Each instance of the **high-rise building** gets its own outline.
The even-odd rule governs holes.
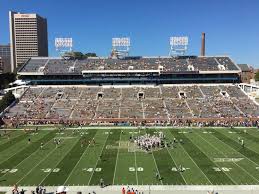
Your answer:
[[[11,55],[11,72],[15,72],[17,68],[26,62],[30,57],[41,56],[48,56],[48,47],[47,24],[47,19],[43,18],[36,14],[28,14],[18,13],[10,11],[9,14],[10,37]]]
[[[0,57],[0,74],[3,73],[4,69],[4,63],[2,59],[2,57]]]
[[[10,49],[10,45],[0,45],[0,59],[1,57],[0,62],[0,73],[4,73],[12,71],[11,70],[11,60],[10,62],[11,56]]]

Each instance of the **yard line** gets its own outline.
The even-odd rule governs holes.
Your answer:
[[[237,142],[236,139],[233,139],[230,137],[217,130],[218,133],[220,133],[228,138],[232,139],[233,141]],[[257,152],[257,151],[250,148],[246,146],[246,149],[248,149],[253,152],[257,154],[259,154],[259,152]],[[243,137],[249,141],[254,141],[246,137]],[[215,129],[215,128],[214,127],[214,129]],[[242,137],[242,134],[241,135]]]
[[[26,144],[26,146],[20,150],[19,150],[5,160],[3,161],[1,161],[0,165],[8,160],[18,153],[25,149],[30,145]],[[45,136],[48,134],[49,133],[45,134],[42,138]],[[41,138],[37,140],[37,141],[41,139]],[[25,136],[24,140],[26,138]],[[23,140],[22,139],[22,141],[23,141]]]
[[[236,151],[248,159],[248,160],[257,165],[259,165],[259,163],[257,163],[253,161],[244,155],[240,152],[236,150],[229,145],[222,141],[222,140],[215,136],[215,138],[219,139],[219,140],[228,146],[235,151]],[[226,135],[220,132],[217,132],[232,140],[237,143],[239,142],[237,141],[234,139],[233,139]],[[255,151],[247,147],[245,148],[257,154],[259,154],[259,153],[258,153]],[[214,130],[216,130],[215,127]]]
[[[121,130],[119,142],[119,147],[118,148],[116,160],[114,173],[113,178],[113,186],[114,184],[114,183],[116,172],[118,159],[120,147],[121,136],[122,134],[122,130]]]
[[[161,175],[158,169],[156,161],[152,150],[151,151],[153,158],[157,171],[159,174],[161,184],[163,185],[163,182],[161,178]],[[146,129],[144,129],[145,131],[146,133]]]
[[[213,164],[216,164],[214,165],[220,168],[220,166],[219,166],[214,162],[213,162],[207,154],[201,149],[199,145],[195,144],[192,139],[191,139],[186,136],[191,142],[193,142],[194,145],[196,145],[200,150],[200,151],[204,153]],[[237,185],[239,185],[235,182],[237,181],[234,181],[225,171],[221,171],[229,178],[230,178],[231,181]]]
[[[230,148],[236,152],[237,152],[247,159],[248,160],[258,166],[259,164],[259,163],[257,163],[253,161],[244,155],[240,152],[236,150],[229,145],[224,142],[220,139],[218,137],[214,136],[214,137]],[[235,141],[235,140],[234,139],[234,141]],[[252,149],[252,151],[253,151],[253,150]]]
[[[108,132],[109,132],[109,136],[108,134],[107,137],[104,143],[101,151],[100,153],[101,155],[103,151],[107,141],[110,135],[110,128]],[[93,171],[89,179],[88,184],[89,185],[93,175],[95,171],[93,169]],[[99,156],[98,158],[95,165],[94,169],[97,167],[99,159],[101,158]]]
[[[22,133],[18,133],[12,134],[15,132],[11,132],[9,133],[14,135],[11,136],[10,134],[11,138],[10,136],[9,139],[5,139],[4,137],[0,137],[0,139],[2,139],[1,143],[0,141],[0,146],[1,146],[8,143],[12,141],[16,138],[18,138],[26,134]],[[20,132],[19,130],[18,132]]]
[[[205,141],[215,149],[219,152],[221,153],[226,157],[227,157],[226,153],[225,155],[224,152],[221,151],[212,144],[205,139],[200,135],[197,133],[199,137],[203,139]],[[247,174],[258,182],[259,182],[259,180],[253,176],[242,167],[240,166],[235,162],[233,162],[233,163],[247,173]]]
[[[177,165],[170,152],[171,151],[169,151],[167,146],[165,146],[167,151],[169,154],[175,165],[176,165]],[[179,172],[179,173],[183,179],[186,185],[187,185],[187,183],[183,175],[181,175],[183,174]],[[157,129],[156,130],[158,133]],[[177,167],[178,166],[176,166],[176,167]]]
[[[68,150],[64,155],[55,166],[54,168],[56,168],[59,164],[66,156],[73,148],[79,140],[79,139],[73,144],[74,145],[70,147],[72,148],[68,149]],[[51,171],[48,173],[47,174],[40,183],[39,185],[42,185],[43,181],[50,175]]]
[[[136,155],[136,149],[134,150],[135,164],[135,173],[136,171],[135,175],[136,173],[136,178],[137,184],[138,186],[138,177],[137,170],[138,172],[137,168]],[[134,129],[133,130],[134,132]]]
[[[56,147],[50,152],[41,160],[27,173],[17,182],[17,184],[21,181],[29,174],[37,167],[40,166],[38,165],[42,163],[42,161],[43,161],[51,154],[57,149]],[[65,143],[65,140],[64,141]]]
[[[30,157],[34,154],[36,154],[34,153],[41,149],[40,147],[28,156],[25,158],[15,166],[11,168],[16,168],[18,166]],[[1,175],[0,176],[1,177],[5,176],[8,172],[5,173]],[[48,141],[47,143],[48,145],[51,140],[52,142],[52,139]],[[5,159],[4,163],[6,161]],[[9,158],[11,158],[10,156]]]
[[[211,184],[212,186],[213,184],[212,183],[207,176],[201,169],[189,154],[181,144],[180,145],[184,151],[189,157],[195,165],[199,168],[202,173]],[[173,135],[170,131],[169,132]]]
[[[83,157],[87,152],[90,146],[90,144],[88,144],[88,145],[84,152],[81,156],[80,158],[74,167],[65,181],[64,184],[64,186],[69,179],[73,173],[74,169],[76,168]],[[92,139],[95,138],[96,134],[97,136],[97,131],[96,133]],[[90,130],[85,131],[87,132]]]

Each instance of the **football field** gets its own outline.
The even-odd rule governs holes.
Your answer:
[[[8,130],[9,136],[5,135],[0,137],[0,186],[7,186],[16,184],[24,186],[44,185],[45,186],[68,185],[99,185],[101,178],[106,185],[259,185],[259,130],[254,128],[245,129],[215,128],[190,129],[188,128],[159,128],[137,129],[130,128],[76,129],[66,129],[63,131],[51,130],[47,127],[34,132],[28,132],[26,133],[22,130]],[[151,152],[146,152],[140,149],[129,139],[146,134],[157,134],[161,130],[165,136],[165,142],[171,143],[170,145],[160,149],[156,149]],[[58,147],[54,142],[54,138],[62,140]],[[171,144],[175,137],[178,142],[173,148]],[[239,140],[244,140],[245,145],[243,148]],[[43,149],[40,148],[43,142]],[[31,140],[30,144],[27,139]],[[155,176],[159,173],[159,177]]]

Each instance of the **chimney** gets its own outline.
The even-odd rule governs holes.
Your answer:
[[[201,50],[201,56],[205,56],[205,34],[203,31],[202,36]]]

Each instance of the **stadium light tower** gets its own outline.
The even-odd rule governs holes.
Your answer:
[[[60,56],[63,56],[66,52],[70,52],[72,51],[73,43],[73,39],[71,38],[55,38],[55,42],[56,52],[57,50],[60,54]]]
[[[121,38],[112,38],[112,47],[111,56],[114,57],[119,58],[124,57],[129,55],[130,43],[130,38],[128,37],[123,37]]]
[[[185,55],[186,52],[188,47],[188,38],[187,36],[184,36],[180,37],[170,37],[170,49],[169,56],[180,55]]]

